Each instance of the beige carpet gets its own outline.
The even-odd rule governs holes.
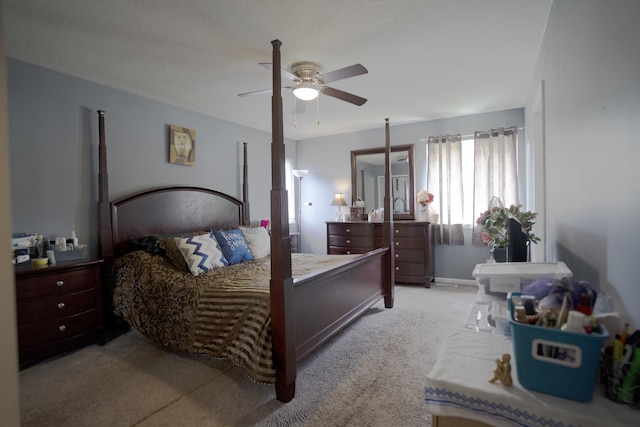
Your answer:
[[[22,426],[356,426],[431,426],[431,418],[424,404],[424,378],[434,362],[440,340],[449,332],[464,327],[476,299],[477,287],[446,285],[435,285],[428,289],[417,286],[396,286],[395,308],[387,310],[380,301],[360,319],[303,362],[298,369],[296,398],[287,404],[276,401],[273,386],[254,383],[245,376],[242,370],[225,361],[171,352],[153,343],[133,330],[101,346],[93,345],[29,368],[20,373]]]

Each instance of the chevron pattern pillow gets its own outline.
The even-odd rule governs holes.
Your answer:
[[[187,264],[191,273],[196,276],[213,268],[221,267],[229,265],[223,254],[215,237],[213,231],[212,233],[184,238],[174,237],[176,244]]]

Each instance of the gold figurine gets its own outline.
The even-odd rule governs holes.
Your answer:
[[[488,381],[494,383],[499,380],[504,386],[508,387],[512,386],[510,355],[507,353],[503,353],[502,360],[498,359],[495,361],[497,366],[494,372],[494,377]]]

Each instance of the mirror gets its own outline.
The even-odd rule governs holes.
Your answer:
[[[384,176],[385,148],[377,148],[351,151],[352,195],[352,204],[359,199],[365,201],[365,213],[372,210],[382,208],[384,203]],[[403,219],[414,219],[414,193],[413,158],[413,144],[408,145],[390,147],[391,152],[390,161],[390,171],[392,183],[392,195],[394,214],[394,220]]]

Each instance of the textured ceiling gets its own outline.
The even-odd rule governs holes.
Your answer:
[[[294,127],[292,92],[283,89],[284,136],[296,140],[385,126],[385,116],[394,125],[523,107],[553,0],[274,0],[178,0],[4,0],[4,43],[7,56],[135,94],[264,131],[271,132],[271,95],[240,97],[236,94],[271,87],[271,73],[257,63],[272,61],[272,40],[280,39],[283,69],[298,61],[313,61],[326,72],[361,62],[370,73],[330,84],[331,86],[369,99],[361,108],[321,94],[318,112],[315,101],[310,102]]]

